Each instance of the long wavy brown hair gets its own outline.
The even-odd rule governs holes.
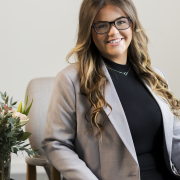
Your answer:
[[[104,131],[104,123],[107,117],[104,119],[103,124],[97,123],[97,117],[98,113],[102,110],[103,106],[108,106],[112,112],[112,108],[105,99],[105,95],[106,85],[108,81],[107,77],[106,77],[101,64],[99,60],[100,54],[92,39],[91,28],[94,19],[99,9],[107,5],[114,5],[118,7],[124,11],[131,19],[132,25],[132,40],[128,48],[128,52],[127,57],[130,61],[134,68],[138,76],[144,79],[150,86],[153,91],[158,95],[165,99],[174,115],[180,118],[178,111],[180,108],[180,101],[176,98],[175,98],[166,81],[163,77],[156,73],[151,66],[151,60],[148,54],[148,44],[150,41],[145,31],[138,18],[137,12],[132,0],[84,0],[81,5],[79,15],[79,24],[76,44],[74,48],[67,54],[66,61],[71,64],[68,59],[73,55],[75,55],[75,60],[78,68],[78,72],[80,80],[80,90],[82,94],[86,95],[92,106],[86,111],[85,116],[86,120],[91,124],[89,129],[92,134],[94,127],[97,131],[96,138],[100,136],[102,141],[102,135]],[[87,113],[93,107],[94,109],[91,114],[91,118],[89,121],[86,117]]]

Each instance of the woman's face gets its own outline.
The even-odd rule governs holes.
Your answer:
[[[97,34],[94,29],[92,26],[92,36],[93,40],[101,55],[115,62],[122,64],[126,64],[127,58],[127,54],[128,48],[132,39],[132,22],[130,26],[128,29],[122,30],[117,30],[115,26],[111,24],[111,28],[110,31],[104,34]],[[106,5],[100,9],[96,15],[96,16],[93,23],[97,23],[99,21],[113,21],[122,16],[127,17],[129,16],[117,6],[110,5]],[[110,43],[106,42],[112,39],[120,39],[118,38],[123,38],[119,44],[115,46],[110,45]]]

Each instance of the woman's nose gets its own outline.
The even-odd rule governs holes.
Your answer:
[[[112,24],[111,25],[110,29],[108,33],[110,36],[110,34],[119,33],[119,30],[114,26],[116,25]]]

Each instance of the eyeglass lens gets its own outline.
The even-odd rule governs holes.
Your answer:
[[[106,22],[100,22],[96,24],[95,23],[95,28],[98,34],[99,33],[105,33],[109,31],[110,27],[110,23]],[[117,28],[117,29],[122,30],[127,29],[129,26],[129,22],[127,18],[120,18],[122,19],[117,19],[115,22],[115,24]]]

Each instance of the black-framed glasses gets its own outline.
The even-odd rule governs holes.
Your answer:
[[[95,23],[91,26],[94,28],[95,32],[99,34],[103,34],[109,32],[110,28],[111,28],[111,24],[114,24],[117,29],[120,30],[124,30],[129,28],[130,26],[131,18],[129,17],[121,17],[119,18],[114,21],[109,22],[107,21],[100,21],[96,23]]]

